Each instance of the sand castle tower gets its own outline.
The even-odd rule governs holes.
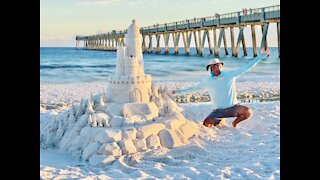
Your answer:
[[[135,20],[133,20],[131,25],[128,28],[125,41],[126,47],[118,46],[117,49],[117,56],[116,71],[115,75],[108,78],[108,85],[107,98],[109,102],[126,103],[142,102],[147,103],[150,101],[151,83],[151,76],[144,74],[143,58],[141,45],[142,43],[142,36],[140,32],[140,28]]]

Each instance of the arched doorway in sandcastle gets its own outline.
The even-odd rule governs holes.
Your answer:
[[[130,103],[137,102],[142,102],[142,94],[140,90],[136,88],[134,88],[134,89],[130,91],[129,97],[129,101]]]

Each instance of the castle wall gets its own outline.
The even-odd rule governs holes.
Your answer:
[[[143,102],[150,102],[151,86],[151,81],[152,79],[150,75],[147,75],[143,76],[136,76],[132,77],[128,76],[123,76],[119,77],[111,76],[108,79],[108,86],[106,97],[107,95],[107,101],[111,102],[122,103]]]

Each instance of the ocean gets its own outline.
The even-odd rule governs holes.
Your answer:
[[[55,47],[40,47],[40,84],[47,84],[75,83],[88,82],[105,82],[108,76],[115,74],[116,60],[116,52],[110,51],[99,51],[76,49],[72,47],[61,48]],[[164,54],[164,48],[162,48],[160,54],[152,53],[144,53],[144,63],[145,73],[152,75],[154,81],[196,81],[208,75],[208,73],[205,68],[206,65],[210,59],[214,58],[214,55],[210,53],[208,48],[205,48],[203,56],[198,55],[195,48],[191,48],[190,55],[184,55],[184,48],[179,48],[179,55],[173,55],[174,49],[170,48],[170,54]],[[255,67],[236,80],[242,82],[246,81],[265,82],[280,82],[280,59],[278,56],[278,48],[274,47],[270,47],[270,55],[267,59],[263,60]],[[226,56],[223,48],[220,49],[220,60],[225,62],[224,69],[227,70],[235,69],[244,65],[254,58],[252,48],[247,48],[248,56],[243,56],[243,52],[241,48],[238,58],[231,56],[231,48],[229,48],[229,55]]]

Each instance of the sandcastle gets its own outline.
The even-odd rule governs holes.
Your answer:
[[[127,31],[125,43],[126,47],[117,47],[117,53],[116,72],[114,76],[108,76],[108,82],[107,91],[80,102],[79,106],[73,106],[68,110],[58,115],[46,125],[40,136],[40,143],[43,148],[52,147],[60,149],[80,158],[85,161],[89,161],[90,165],[100,167],[112,163],[118,156],[127,155],[159,148],[174,148],[187,144],[190,138],[198,136],[199,130],[199,125],[185,118],[181,113],[183,109],[176,104],[167,94],[165,86],[158,88],[152,85],[152,79],[151,75],[144,74],[143,57],[141,47],[141,37],[140,29],[135,20],[133,20]]]

